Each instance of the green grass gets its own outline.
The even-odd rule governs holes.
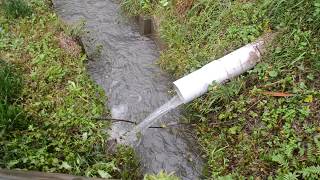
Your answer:
[[[3,101],[10,103],[12,103],[20,96],[22,87],[22,79],[18,72],[19,70],[15,67],[13,65],[9,64],[3,60],[0,59],[0,82],[1,80],[0,89],[0,100]]]
[[[22,108],[16,105],[16,102],[21,92],[22,86],[22,80],[18,72],[19,70],[14,66],[9,64],[2,60],[0,60],[0,117],[0,124],[1,134],[9,133],[13,130],[21,130],[25,129],[28,119],[22,109]]]
[[[247,178],[308,179],[318,179],[320,175],[320,151],[319,140],[320,84],[318,80],[320,76],[320,2],[316,0],[301,0],[281,1],[269,0],[243,1],[195,0],[190,8],[183,14],[177,14],[175,4],[165,7],[156,2],[148,6],[152,8],[145,13],[158,16],[161,21],[160,34],[168,48],[162,52],[159,63],[163,68],[177,77],[180,77],[199,68],[213,59],[216,59],[242,46],[255,40],[266,33],[277,32],[277,36],[267,49],[260,63],[252,70],[240,77],[233,80],[225,85],[210,89],[207,94],[187,106],[189,120],[197,125],[197,134],[207,160],[207,167],[204,173],[209,179]],[[264,95],[265,91],[292,93],[293,97],[276,97]],[[127,9],[132,16],[141,11],[141,8],[132,4],[131,8],[140,8],[137,10]],[[124,0],[127,7],[134,0]]]
[[[11,19],[14,19],[19,17],[23,17],[30,16],[32,13],[32,9],[28,4],[26,0],[4,0],[2,3],[2,8],[4,12],[5,16],[6,16]]]
[[[103,90],[93,83],[87,74],[85,66],[87,57],[84,53],[72,54],[59,47],[60,33],[68,34],[62,30],[64,26],[49,6],[47,1],[41,0],[32,0],[27,3],[34,10],[30,17],[22,17],[13,21],[7,14],[7,6],[0,6],[0,22],[1,26],[0,39],[0,62],[0,129],[0,168],[34,170],[48,172],[55,172],[94,177],[133,179],[139,179],[139,165],[132,149],[128,147],[118,148],[114,154],[110,153],[106,141],[108,137],[106,130],[110,125],[105,122],[97,121],[92,119],[109,114],[104,109],[105,96]],[[76,35],[77,29],[71,34]],[[21,13],[20,10],[15,12]]]
[[[144,176],[144,180],[179,180],[179,178],[173,175],[173,172],[172,174],[168,174],[162,171],[159,172],[159,173],[155,175],[153,174],[148,174]]]

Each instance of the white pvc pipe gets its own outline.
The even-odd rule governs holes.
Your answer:
[[[208,88],[213,82],[218,83],[222,83],[228,80],[240,75],[250,69],[254,67],[259,61],[263,51],[264,41],[260,39],[260,41],[253,43],[247,45],[238,49],[227,55],[204,66],[200,69],[174,82],[174,86],[176,91],[183,103],[187,103],[200,96],[207,92]]]

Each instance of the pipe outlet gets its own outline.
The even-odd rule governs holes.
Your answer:
[[[260,41],[246,45],[219,59],[213,61],[199,69],[184,77],[178,80],[173,83],[176,91],[183,103],[187,103],[200,96],[207,92],[209,87],[213,82],[218,83],[222,83],[228,80],[238,76],[252,68],[259,62],[263,51],[264,41],[260,39]]]

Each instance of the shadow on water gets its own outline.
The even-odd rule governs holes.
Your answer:
[[[108,97],[108,108],[110,108],[113,118],[133,120],[138,123],[147,117],[148,115],[171,99],[169,93],[171,81],[169,77],[164,73],[160,69],[155,63],[159,56],[159,52],[155,43],[148,37],[141,36],[137,25],[131,23],[122,16],[121,16],[119,3],[109,0],[54,0],[54,5],[58,14],[68,23],[75,23],[85,19],[87,32],[81,38],[88,55],[95,53],[97,47],[102,47],[100,56],[96,56],[89,61],[88,66],[88,70],[91,76],[105,91]],[[176,175],[184,179],[199,179],[202,167],[202,162],[199,154],[194,147],[195,141],[190,134],[186,127],[179,126],[179,128],[157,129],[145,129],[141,138],[140,143],[135,145],[136,151],[141,158],[141,162],[144,172],[149,173],[158,172],[163,169],[169,172],[175,172]],[[112,136],[120,135],[130,130],[134,130],[132,124],[121,122],[113,124]],[[177,122],[181,117],[179,110],[175,110],[158,119],[158,125],[168,122]]]

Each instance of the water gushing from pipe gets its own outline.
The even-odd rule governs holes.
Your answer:
[[[141,122],[130,131],[123,136],[124,143],[134,145],[137,140],[137,137],[139,137],[139,134],[143,135],[145,131],[151,126],[156,123],[158,119],[172,110],[183,104],[182,98],[181,100],[179,96],[174,96],[173,98],[163,105],[157,109],[153,112]]]

